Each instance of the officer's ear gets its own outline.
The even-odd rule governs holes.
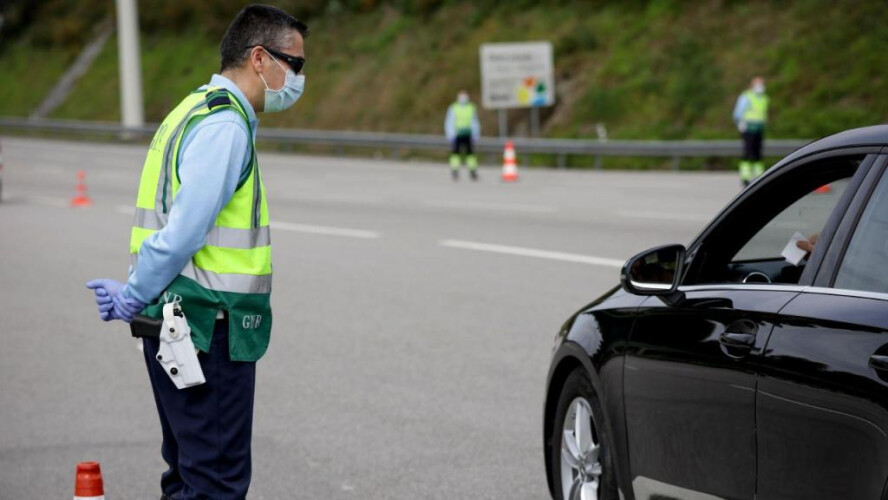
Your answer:
[[[265,52],[262,47],[257,45],[251,48],[248,57],[248,62],[257,73],[262,73],[263,69],[263,61],[265,56]]]

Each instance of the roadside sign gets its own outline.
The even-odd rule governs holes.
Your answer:
[[[482,87],[482,105],[488,109],[520,108],[550,106],[554,104],[553,48],[551,42],[528,42],[526,43],[497,43],[483,44],[480,48],[480,56]]]

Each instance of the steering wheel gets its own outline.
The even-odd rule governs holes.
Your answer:
[[[772,279],[764,273],[758,271],[754,271],[749,273],[743,278],[742,283],[746,284],[749,283],[772,283]]]

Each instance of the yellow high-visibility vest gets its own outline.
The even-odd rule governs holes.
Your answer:
[[[756,123],[763,124],[767,122],[767,116],[769,101],[768,97],[764,93],[760,94],[750,90],[748,90],[744,93],[748,100],[749,105],[742,115],[742,120],[751,123]]]
[[[454,126],[458,135],[469,134],[472,132],[476,111],[474,104],[470,103],[457,103],[452,104],[452,106],[454,117]]]
[[[222,209],[207,237],[206,243],[193,257],[156,303],[150,305],[142,313],[155,318],[162,317],[162,303],[175,300],[180,302],[192,329],[192,340],[198,349],[208,352],[217,314],[220,310],[228,313],[230,359],[240,361],[256,361],[267,349],[271,326],[270,298],[272,275],[269,217],[265,191],[255,152],[252,129],[242,104],[228,91],[219,87],[206,87],[190,94],[164,119],[151,142],[142,172],[130,242],[131,262],[134,268],[138,265],[138,252],[146,238],[163,228],[180,186],[178,171],[183,140],[189,130],[209,115],[227,109],[236,111],[247,123],[247,129],[251,131],[249,168],[243,174],[231,199]]]

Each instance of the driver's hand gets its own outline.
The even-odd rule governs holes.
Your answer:
[[[807,240],[800,240],[796,242],[796,246],[800,249],[805,251],[809,253],[813,252],[815,246],[817,242],[819,237],[819,233],[815,233],[807,238]]]

